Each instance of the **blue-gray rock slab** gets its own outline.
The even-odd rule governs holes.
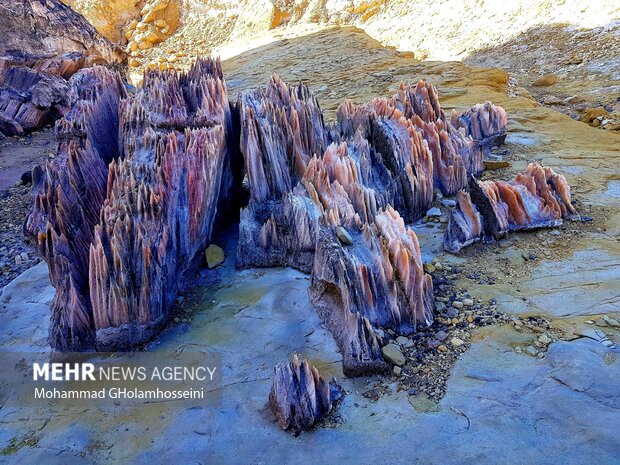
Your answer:
[[[361,395],[377,378],[342,379],[339,355],[329,333],[321,328],[319,319],[306,298],[307,276],[293,270],[246,270],[236,273],[231,263],[210,272],[223,274],[223,284],[205,289],[185,330],[166,332],[152,350],[170,350],[200,344],[223,353],[222,403],[217,408],[183,409],[169,403],[151,404],[141,407],[101,407],[68,409],[59,414],[51,403],[48,408],[14,409],[3,414],[3,431],[0,437],[3,463],[105,463],[255,463],[258,458],[265,463],[354,463],[383,461],[395,464],[460,464],[569,463],[573,464],[614,463],[620,446],[619,428],[620,388],[620,349],[608,349],[590,338],[551,343],[543,360],[515,353],[511,346],[525,337],[508,326],[482,328],[473,336],[470,349],[457,361],[447,385],[446,395],[436,408],[415,410],[416,400],[390,383],[390,392],[374,403]],[[265,407],[273,365],[293,351],[303,353],[324,371],[340,378],[347,393],[338,411],[345,423],[335,428],[319,429],[295,438],[279,428]],[[40,265],[19,276],[2,294],[3,315],[24,345],[29,342],[24,333],[40,333],[47,319],[53,289],[45,279],[45,267]],[[24,431],[32,431],[39,441],[13,451],[9,446],[24,437]],[[49,446],[65,440],[72,444],[61,450]],[[11,345],[11,336],[3,332],[2,346]],[[33,349],[40,350],[40,340],[32,339]],[[415,448],[403,448],[403,444],[416,443]]]

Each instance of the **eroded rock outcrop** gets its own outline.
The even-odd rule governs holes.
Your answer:
[[[467,111],[460,114],[453,110],[450,119],[453,126],[457,128],[464,128],[467,134],[471,136],[485,150],[503,143],[506,137],[507,115],[504,109],[489,102],[481,104],[477,104]]]
[[[468,175],[478,175],[484,170],[482,148],[488,146],[488,139],[476,139],[465,122],[470,121],[469,113],[455,116],[456,126],[441,110],[436,89],[425,81],[419,81],[415,86],[402,83],[393,98],[376,98],[364,105],[356,106],[346,100],[338,110],[338,123],[340,132],[349,138],[359,129],[371,142],[376,150],[382,154],[392,171],[399,174],[401,181],[408,177],[410,187],[405,184],[398,196],[403,198],[404,206],[395,205],[408,221],[417,220],[428,208],[432,199],[432,185],[438,186],[445,195],[453,195],[466,185]],[[491,119],[499,133],[505,133],[506,122],[499,117],[490,117],[504,110],[490,104],[478,110],[479,119]],[[407,162],[402,156],[410,153],[412,170],[406,170]],[[428,167],[427,159],[432,160],[432,167]],[[481,125],[486,129],[490,125]]]
[[[89,65],[94,63],[122,61],[124,57],[122,50],[98,33],[95,29],[86,19],[58,0],[30,0],[18,1],[2,0],[0,4],[3,8],[0,17],[0,30],[2,30],[2,41],[0,41],[0,56],[18,54],[43,58],[52,58],[70,52],[78,52],[84,55]]]
[[[223,179],[227,162],[226,133],[231,118],[226,89],[218,62],[200,62],[186,75],[147,73],[140,93],[120,103],[120,118],[123,161],[111,162],[107,196],[101,211],[101,223],[95,227],[95,237],[90,247],[89,277],[91,302],[98,347],[128,347],[149,339],[170,314],[170,308],[187,279],[186,273],[200,262],[205,247],[209,242],[220,198]]]
[[[52,306],[50,330],[50,342],[54,348],[65,350],[79,350],[93,346],[95,339],[89,295],[89,246],[93,239],[94,226],[99,222],[100,209],[105,199],[109,163],[119,156],[117,146],[118,124],[118,103],[125,95],[124,86],[119,75],[103,67],[85,69],[71,80],[71,97],[74,102],[72,110],[57,123],[56,131],[59,144],[56,156],[44,168],[36,167],[33,171],[33,201],[25,226],[26,232],[38,242],[40,250],[50,269],[50,279],[57,290]]]
[[[59,122],[59,155],[46,166],[45,177],[38,171],[36,185],[37,191],[26,229],[36,235],[50,268],[51,280],[59,291],[54,302],[50,338],[52,345],[61,350],[106,349],[122,349],[146,341],[167,318],[176,294],[185,285],[187,272],[201,262],[203,249],[208,243],[221,199],[232,198],[232,163],[226,143],[227,134],[232,130],[232,118],[219,61],[200,61],[186,74],[150,72],[145,76],[144,87],[136,94],[126,98],[119,78],[103,68],[95,68],[74,76],[76,101],[68,117]]]
[[[555,173],[552,168],[530,163],[524,174],[519,174],[510,182],[496,181],[478,181],[472,178],[469,184],[469,192],[460,192],[457,198],[457,207],[450,215],[448,226],[444,236],[444,248],[451,252],[455,252],[466,246],[483,238],[498,238],[510,231],[551,227],[562,225],[563,219],[579,217],[571,202],[570,188],[564,176]]]
[[[338,125],[335,131],[325,126],[317,104],[303,87],[288,88],[275,76],[266,88],[245,96],[240,103],[241,123],[241,149],[247,166],[250,204],[242,211],[237,259],[238,266],[293,266],[312,274],[310,292],[312,302],[339,345],[345,373],[353,376],[387,369],[374,328],[392,329],[398,334],[411,334],[419,326],[429,326],[433,320],[432,280],[423,271],[419,246],[415,233],[404,225],[423,216],[432,202],[434,184],[439,183],[445,191],[455,191],[465,185],[468,173],[477,175],[483,170],[481,144],[469,135],[466,128],[455,128],[442,112],[435,88],[421,81],[415,86],[402,85],[392,99],[379,98],[359,107],[346,100],[338,110]],[[435,165],[440,176],[436,179],[434,173]]]
[[[380,351],[380,344],[372,328],[387,328],[404,335],[413,333],[419,325],[424,327],[432,325],[434,306],[431,276],[424,274],[418,241],[414,232],[406,227],[398,212],[388,206],[386,210],[378,213],[372,223],[348,230],[353,240],[351,245],[343,245],[332,228],[324,228],[319,235],[309,291],[311,300],[321,317],[336,339],[343,356],[343,371],[349,375],[381,371],[387,368]]]
[[[69,85],[65,79],[45,72],[38,72],[25,67],[13,67],[6,71],[3,87],[0,87],[0,131],[9,136],[20,135],[26,131],[30,131],[51,123],[68,112],[70,107],[69,96]]]
[[[311,269],[318,214],[309,199],[303,197],[303,188],[292,189],[298,184],[313,154],[323,154],[329,138],[318,102],[304,85],[290,87],[273,75],[266,87],[242,96],[238,104],[241,124],[240,147],[245,163],[250,198],[248,206],[241,211],[240,238],[237,254],[237,266],[292,266],[307,272]]]
[[[434,308],[432,278],[424,273],[418,239],[406,223],[421,217],[431,204],[437,165],[442,183],[460,186],[461,176],[480,172],[481,148],[464,127],[456,129],[440,109],[435,89],[427,83],[400,87],[396,96],[357,106],[345,101],[338,113],[338,127],[326,126],[318,102],[303,85],[289,87],[274,75],[265,88],[241,96],[236,105],[230,105],[219,61],[198,61],[187,74],[148,71],[138,92],[128,96],[119,76],[103,67],[80,71],[71,78],[70,110],[58,124],[59,155],[42,170],[35,171],[35,198],[25,229],[37,239],[50,268],[52,281],[59,290],[53,305],[51,344],[61,350],[125,349],[150,339],[170,316],[172,304],[200,261],[217,221],[239,206],[240,192],[247,190],[249,202],[241,211],[237,266],[293,266],[311,274],[310,298],[342,351],[344,372],[351,376],[387,370],[376,329],[383,328],[405,335],[432,324]]]
[[[269,398],[270,406],[281,428],[285,430],[301,431],[309,429],[331,411],[334,396],[330,391],[330,383],[323,379],[315,367],[311,367],[305,359],[300,360],[295,353],[291,360],[276,365]]]
[[[18,135],[53,122],[70,109],[68,79],[80,69],[96,64],[119,62],[124,59],[124,53],[102,36],[81,16],[57,0],[28,0],[21,2],[3,2],[3,14],[0,18],[0,29],[4,32],[0,50],[0,131],[6,135]]]

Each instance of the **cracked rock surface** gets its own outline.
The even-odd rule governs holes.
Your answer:
[[[509,96],[506,72],[494,69],[471,68],[459,63],[415,62],[383,47],[358,31],[341,28],[253,50],[223,63],[228,79],[237,84],[235,91],[261,85],[272,71],[287,81],[305,75],[311,88],[324,88],[323,110],[332,115],[344,97],[353,97],[358,104],[397,87],[399,80],[426,79],[436,84],[444,107],[465,111],[474,103],[488,99],[505,108],[510,117],[504,155],[510,166],[485,173],[484,180],[510,179],[534,160],[566,174],[580,214],[592,218],[588,223],[565,222],[558,237],[550,232],[518,232],[492,244],[473,244],[456,257],[440,252],[447,208],[437,202],[443,216],[414,223],[426,263],[437,257],[444,267],[460,268],[455,285],[467,289],[476,301],[496,299],[498,310],[506,314],[546,315],[552,327],[574,335],[575,339],[551,342],[541,358],[518,352],[514,348],[534,346],[543,334],[520,330],[511,324],[475,329],[451,371],[442,400],[429,399],[415,391],[399,390],[396,378],[343,379],[341,358],[334,341],[311,306],[307,295],[308,276],[292,269],[234,270],[232,259],[204,274],[204,285],[179,304],[180,320],[149,348],[168,352],[190,344],[203,344],[221,353],[224,362],[221,406],[214,408],[184,410],[165,404],[151,404],[142,408],[61,408],[1,409],[0,462],[11,464],[172,463],[237,463],[241,462],[348,463],[373,462],[387,463],[498,464],[529,463],[607,464],[617,462],[620,396],[620,350],[576,334],[591,329],[601,313],[617,320],[620,308],[616,282],[620,277],[619,221],[616,135],[589,127],[542,106],[523,94]],[[278,427],[266,408],[274,364],[299,352],[328,379],[335,375],[347,392],[338,410],[342,422],[335,428],[322,428],[293,438]],[[2,329],[1,348],[48,350],[45,342],[50,303],[54,293],[42,263],[8,285],[0,297]],[[618,344],[620,334],[616,328],[594,326]],[[227,257],[235,256],[235,237],[221,243]],[[380,383],[384,393],[376,399],[362,395]],[[292,444],[285,449],[273,444]],[[370,62],[374,73],[366,72]]]

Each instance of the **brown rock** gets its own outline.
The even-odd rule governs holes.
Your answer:
[[[602,107],[595,107],[593,108],[589,108],[584,111],[580,119],[580,121],[590,124],[599,117],[609,115],[606,109]]]
[[[486,170],[497,170],[509,167],[512,165],[509,161],[501,160],[484,160],[484,166]]]
[[[539,78],[532,83],[533,86],[542,87],[550,86],[558,82],[559,79],[557,75],[553,74],[548,74]]]
[[[4,8],[0,17],[0,29],[2,33],[2,39],[0,43],[0,56],[15,50],[26,55],[51,58],[69,52],[79,52],[85,55],[96,55],[108,62],[121,61],[124,57],[122,50],[97,32],[93,26],[79,14],[58,0],[26,0],[17,2],[11,2],[10,8]]]

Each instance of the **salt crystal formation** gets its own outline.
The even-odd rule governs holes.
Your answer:
[[[308,199],[299,196],[293,191],[313,155],[323,153],[329,138],[318,102],[304,85],[289,87],[276,76],[272,76],[266,87],[242,96],[238,103],[241,124],[240,147],[244,159],[250,196],[249,204],[241,213],[237,265],[241,267],[256,266],[292,266],[307,272],[312,268],[317,215]]]
[[[309,292],[311,300],[322,319],[335,337],[343,356],[343,371],[350,376],[386,370],[387,366],[383,361],[380,351],[380,343],[375,336],[374,328],[392,329],[398,334],[411,334],[420,325],[424,327],[432,324],[434,307],[432,280],[423,270],[418,240],[414,232],[406,227],[398,212],[388,206],[387,210],[378,213],[373,223],[364,225],[359,229],[352,229],[353,245],[343,246],[332,229],[324,229],[319,236]]]
[[[233,161],[226,144],[227,133],[232,132],[232,118],[219,61],[199,61],[186,75],[148,73],[139,92],[126,98],[119,78],[100,68],[75,76],[76,94],[89,100],[78,98],[69,117],[59,122],[60,154],[36,175],[36,193],[26,227],[36,237],[50,267],[51,280],[58,290],[54,303],[50,339],[55,348],[63,350],[125,348],[147,341],[168,318],[171,305],[186,281],[186,272],[199,264],[202,253],[210,238],[220,199],[233,197],[226,189],[233,185]]]
[[[482,104],[476,104],[469,110],[460,114],[453,110],[451,114],[451,122],[453,127],[465,129],[466,133],[485,149],[502,144],[506,138],[507,115],[504,109],[489,102]]]
[[[226,130],[232,127],[226,88],[222,78],[219,62],[198,62],[186,75],[146,73],[143,87],[137,95],[121,102],[120,115],[122,160],[111,162],[108,180],[107,196],[101,211],[101,221],[95,228],[95,237],[90,247],[89,277],[91,302],[98,347],[127,347],[148,340],[170,314],[170,308],[187,279],[186,273],[198,264],[210,239],[220,197],[229,194],[220,190],[225,176],[230,175],[230,170],[224,170],[229,156],[226,147]]]
[[[460,192],[457,198],[457,208],[451,214],[444,238],[444,248],[451,252],[455,252],[466,246],[483,238],[498,238],[510,231],[551,227],[561,225],[564,218],[574,218],[578,216],[571,203],[570,188],[564,176],[555,173],[552,168],[530,163],[524,174],[519,174],[511,182],[495,181],[479,181],[471,179],[468,192]]]
[[[95,339],[89,295],[89,248],[105,197],[109,163],[119,155],[117,147],[118,121],[118,101],[126,95],[120,75],[103,67],[94,67],[82,71],[71,79],[71,98],[74,102],[72,110],[57,123],[56,131],[59,142],[57,153],[53,160],[47,162],[45,168],[36,167],[33,171],[33,200],[24,230],[38,242],[40,250],[50,269],[50,280],[57,290],[52,306],[50,330],[50,341],[53,347],[63,350],[79,350],[93,346]]]
[[[415,86],[402,83],[393,98],[376,98],[364,105],[356,106],[347,100],[338,108],[338,123],[341,133],[350,138],[356,130],[361,130],[373,145],[388,161],[395,157],[390,153],[397,154],[406,153],[407,139],[397,127],[407,127],[410,132],[415,130],[425,142],[426,150],[417,143],[413,145],[416,172],[407,174],[413,191],[410,195],[418,204],[427,207],[403,209],[401,206],[395,205],[407,221],[413,221],[426,211],[432,200],[432,181],[446,195],[452,195],[467,185],[468,175],[479,175],[483,170],[483,160],[482,149],[491,142],[487,139],[477,139],[465,122],[473,119],[468,116],[472,109],[465,114],[447,118],[440,106],[436,89],[423,81],[419,81]],[[480,121],[474,128],[505,135],[506,118],[502,108],[484,104],[478,112]],[[432,170],[419,161],[427,158],[432,159]],[[493,121],[492,129],[484,122]],[[428,187],[429,181],[431,185],[430,192]]]
[[[377,122],[382,129],[374,146],[384,150],[380,154],[358,130],[349,138],[340,136],[325,126],[317,104],[304,87],[288,88],[274,76],[266,88],[245,96],[240,105],[242,128],[240,145],[247,167],[251,203],[242,211],[237,260],[239,266],[294,266],[306,272],[312,272],[311,298],[321,317],[335,337],[342,352],[345,373],[353,375],[387,369],[373,327],[387,327],[404,334],[412,333],[418,324],[425,326],[432,323],[433,302],[431,279],[423,274],[418,241],[392,205],[396,205],[412,219],[421,217],[431,203],[433,190],[432,159],[421,133],[404,117]],[[352,234],[354,247],[344,247],[336,232],[341,227]],[[328,141],[334,141],[322,150]],[[297,119],[306,123],[296,124]]]
[[[269,397],[270,406],[278,422],[282,429],[297,431],[309,429],[313,426],[331,410],[332,402],[329,383],[320,377],[318,370],[314,367],[310,368],[308,362],[304,359],[300,362],[298,357],[295,353],[290,361],[278,364],[275,368],[272,387]]]
[[[51,345],[60,350],[125,349],[149,340],[169,318],[176,296],[188,283],[215,228],[234,217],[246,190],[249,201],[240,214],[237,266],[293,266],[311,274],[310,298],[342,351],[344,372],[352,376],[389,369],[381,353],[380,327],[407,335],[433,322],[433,292],[431,276],[424,274],[417,235],[405,224],[421,217],[431,204],[435,184],[449,192],[462,188],[468,177],[482,170],[481,143],[504,128],[498,108],[486,105],[475,109],[478,123],[464,124],[474,117],[459,115],[454,123],[443,115],[435,89],[423,81],[414,86],[401,85],[395,96],[357,106],[345,101],[338,110],[338,124],[326,126],[318,102],[303,85],[287,86],[275,75],[265,88],[241,96],[235,105],[229,103],[219,61],[201,60],[186,74],[150,70],[136,93],[128,96],[118,75],[102,67],[80,71],[71,78],[71,109],[58,124],[59,154],[43,169],[35,170],[33,203],[25,228],[38,241],[56,289],[50,333]],[[293,420],[295,429],[311,423]],[[478,231],[484,231],[487,223],[480,220]]]

